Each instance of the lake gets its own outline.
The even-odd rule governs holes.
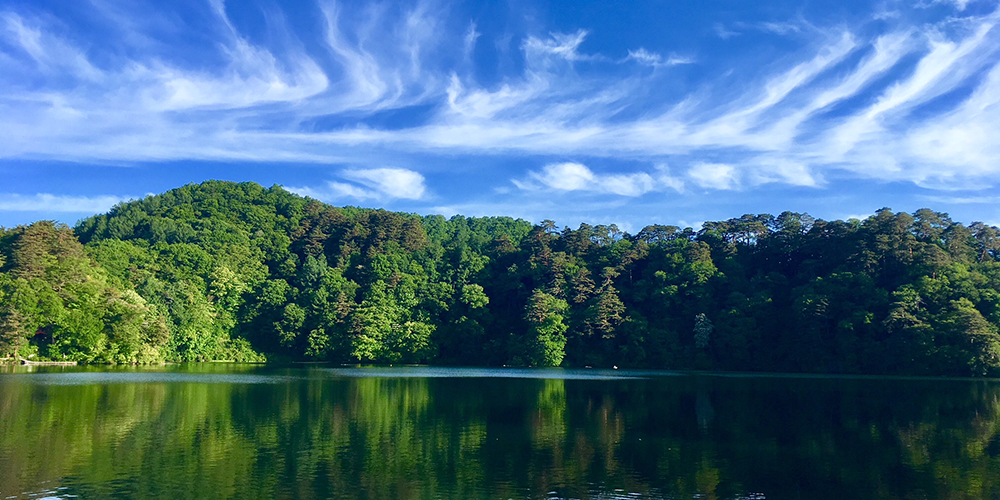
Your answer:
[[[360,498],[463,498],[886,499],[1000,498],[1000,381],[814,377],[609,370],[389,368],[285,367],[202,364],[144,368],[2,368],[0,375],[0,498]]]

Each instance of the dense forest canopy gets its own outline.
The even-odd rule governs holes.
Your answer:
[[[0,354],[107,364],[215,360],[322,360],[339,362],[424,363],[465,365],[602,366],[891,374],[1000,375],[1000,230],[978,222],[967,226],[926,208],[910,214],[883,209],[864,220],[826,221],[795,213],[749,215],[705,224],[700,230],[653,224],[631,236],[611,224],[559,229],[551,220],[534,225],[521,219],[426,216],[328,205],[274,187],[211,180],[119,205],[108,213],[83,220],[74,229],[47,221],[0,231]]]

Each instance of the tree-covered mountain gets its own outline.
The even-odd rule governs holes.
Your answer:
[[[1000,375],[1000,230],[980,223],[965,226],[926,208],[911,215],[883,209],[863,221],[823,221],[804,214],[754,215],[704,224],[701,230],[655,225],[630,235],[611,225],[559,229],[550,220],[537,225],[511,218],[424,217],[378,210],[333,207],[274,187],[210,181],[119,205],[106,214],[82,220],[74,230],[45,221],[0,232],[0,342],[9,355],[112,363],[160,361],[298,359],[352,362],[461,364],[465,365],[608,366],[857,373]]]

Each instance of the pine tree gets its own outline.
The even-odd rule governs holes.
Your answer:
[[[16,359],[19,359],[19,350],[27,341],[27,334],[25,331],[26,323],[26,319],[22,313],[13,305],[8,303],[0,311],[0,348],[7,354]]]
[[[565,352],[567,326],[563,323],[564,315],[568,308],[568,304],[563,300],[546,293],[540,289],[536,289],[529,300],[527,307],[526,318],[529,325],[526,348],[526,363],[533,366],[558,366],[562,362]]]
[[[700,313],[695,316],[694,337],[695,347],[699,349],[705,349],[709,346],[710,336],[714,328],[711,322],[704,313]]]

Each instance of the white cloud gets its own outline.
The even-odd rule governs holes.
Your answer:
[[[641,47],[636,50],[629,50],[627,60],[633,60],[640,64],[655,67],[673,66],[683,64],[690,64],[694,63],[694,58],[683,57],[676,55],[672,55],[665,57],[657,53],[648,51]]]
[[[934,203],[949,204],[972,204],[995,205],[1000,203],[1000,196],[925,196],[921,198]]]
[[[475,49],[476,42],[481,35],[481,33],[477,31],[477,27],[475,22],[471,22],[464,38],[464,55],[467,59],[471,59],[473,52]]]
[[[461,80],[456,74],[452,74],[447,92],[449,111],[454,114],[464,118],[476,118],[483,119],[492,117],[504,111],[512,109],[525,102],[541,95],[546,89],[548,85],[545,80],[537,78],[517,87],[505,84],[495,91],[475,90],[467,90]]]
[[[503,155],[625,159],[649,165],[671,162],[678,176],[653,167],[625,173],[598,173],[579,163],[549,165],[519,181],[526,187],[635,196],[664,189],[683,190],[687,184],[722,190],[768,182],[819,187],[832,169],[862,177],[906,181],[937,187],[975,184],[988,188],[1000,183],[1000,148],[992,133],[1000,119],[1000,13],[968,8],[963,15],[916,26],[900,15],[889,22],[821,29],[804,22],[715,26],[723,39],[751,30],[795,34],[803,46],[764,66],[720,67],[700,53],[697,61],[718,78],[707,77],[695,88],[660,91],[668,75],[582,52],[587,30],[537,37],[514,34],[492,44],[523,52],[523,68],[505,72],[489,86],[476,81],[463,64],[482,35],[468,18],[448,24],[447,9],[428,1],[397,9],[373,7],[354,12],[355,4],[321,1],[321,40],[298,40],[296,30],[277,22],[267,27],[289,41],[266,44],[239,31],[218,1],[209,24],[219,65],[136,56],[135,38],[148,45],[155,34],[138,32],[118,41],[118,58],[94,57],[91,48],[50,18],[10,11],[0,12],[0,61],[4,66],[0,110],[0,158],[131,161],[192,159],[357,164],[336,181],[318,188],[324,196],[359,199],[427,199],[423,176],[408,170],[379,168],[389,155]],[[423,116],[404,127],[378,128],[375,113],[419,105]],[[692,61],[635,47],[624,60],[655,67]],[[613,75],[573,67],[578,60],[615,68]]]
[[[383,80],[381,75],[382,71],[374,56],[366,51],[362,47],[353,45],[345,38],[340,26],[338,6],[334,2],[322,6],[326,24],[325,40],[329,49],[340,64],[343,75],[342,79],[339,83],[341,98],[345,105],[351,107],[372,105],[381,99],[388,91],[389,84]]]
[[[634,173],[633,174],[617,175],[607,175],[602,178],[599,190],[605,192],[622,196],[638,196],[654,190],[655,186],[655,181],[648,173]]]
[[[532,176],[546,186],[554,189],[567,191],[580,190],[585,190],[593,188],[597,177],[585,165],[577,163],[567,162],[565,163],[551,164],[544,167],[541,173],[532,173]]]
[[[660,164],[655,166],[655,172],[654,176],[656,183],[666,189],[670,189],[680,193],[684,191],[685,185],[683,179],[671,175],[669,167],[665,164]]]
[[[730,28],[721,23],[716,23],[713,27],[715,34],[719,37],[725,40],[742,34],[747,31],[769,33],[783,36],[794,34],[799,34],[804,31],[815,30],[812,26],[801,20],[794,21],[770,21],[754,23],[734,22]]]
[[[593,56],[580,54],[577,50],[586,38],[588,32],[585,30],[578,30],[577,32],[569,34],[565,33],[551,33],[549,39],[543,39],[531,36],[527,37],[523,45],[523,47],[528,57],[549,56],[555,56],[570,61],[576,61],[593,59]]]
[[[316,114],[369,111],[402,107],[420,103],[431,94],[440,95],[440,82],[448,79],[438,72],[429,72],[425,66],[427,52],[442,43],[437,18],[441,13],[433,10],[429,2],[419,2],[411,8],[401,8],[402,12],[395,16],[384,6],[373,5],[364,10],[365,14],[359,21],[356,17],[342,20],[342,11],[349,10],[352,4],[320,0],[319,5],[325,24],[324,41],[337,66],[333,72],[337,78],[331,86],[337,90],[324,95],[316,101],[323,106],[316,109]],[[465,37],[456,47],[471,51],[476,37],[474,23]]]
[[[289,191],[304,196],[306,196],[323,201],[333,202],[343,200],[348,198],[361,201],[371,199],[379,199],[379,193],[375,191],[351,184],[333,181],[328,181],[325,186],[320,188],[304,187],[285,187]]]
[[[550,189],[560,191],[581,191],[632,197],[640,196],[649,192],[670,189],[678,191],[683,190],[683,182],[670,176],[665,166],[658,167],[654,173],[641,172],[610,174],[597,174],[585,165],[573,162],[566,162],[546,165],[539,171],[530,171],[528,180],[511,180],[515,185],[523,190]]]
[[[421,199],[426,192],[425,179],[420,173],[410,170],[398,168],[376,168],[374,169],[357,169],[345,171],[342,175],[347,178],[363,184],[388,197],[415,200]]]
[[[697,185],[704,188],[727,190],[736,189],[738,186],[737,173],[735,167],[731,165],[719,163],[695,163],[688,171],[688,177]]]
[[[881,97],[864,115],[864,119],[872,119],[891,110],[908,109],[953,88],[957,82],[962,81],[978,65],[958,64],[966,57],[972,55],[983,55],[976,52],[984,50],[983,43],[987,41],[987,36],[994,28],[996,22],[987,22],[977,27],[974,35],[957,44],[940,36],[932,35],[929,41],[931,51],[920,60],[915,71],[908,79],[898,82],[889,88]],[[995,48],[984,48],[989,52],[995,52]]]
[[[12,12],[0,13],[0,20],[3,24],[6,32],[0,35],[19,47],[31,57],[37,64],[40,71],[49,75],[67,72],[79,78],[89,81],[98,81],[104,76],[102,71],[95,67],[87,58],[84,52],[70,43],[43,31],[37,27],[26,24],[22,17]]]
[[[272,52],[252,44],[238,32],[229,19],[222,1],[212,0],[210,4],[222,28],[221,33],[225,41],[219,47],[226,63],[218,68],[192,69],[176,67],[157,60],[132,65],[115,77],[138,86],[137,95],[147,110],[154,111],[174,112],[179,110],[207,108],[245,108],[267,103],[284,102],[295,103],[324,92],[329,86],[328,78],[315,61],[300,52],[293,52],[280,62]]]
[[[740,35],[741,33],[728,28],[724,25],[720,23],[716,23],[714,26],[714,30],[717,36],[725,40]]]
[[[825,46],[811,59],[798,65],[770,80],[765,87],[766,94],[762,99],[746,111],[754,112],[774,106],[786,98],[790,93],[811,81],[833,65],[839,62],[856,48],[857,44],[853,34],[845,32]]]
[[[140,67],[133,70],[137,76],[150,76],[158,82],[159,86],[146,95],[151,109],[173,110],[196,107],[221,107],[225,108],[246,107],[269,102],[296,102],[323,92],[330,85],[326,75],[312,59],[302,54],[293,54],[283,65],[290,67],[292,71],[284,71],[281,64],[271,52],[256,46],[240,35],[227,16],[223,0],[212,0],[211,4],[222,25],[226,27],[227,43],[220,48],[227,57],[228,63],[220,76],[214,71],[198,71],[182,70],[158,63],[149,68]]]
[[[887,9],[878,11],[872,16],[874,20],[888,20],[897,19],[901,17],[901,12],[897,10],[889,10]]]
[[[401,168],[381,168],[359,169],[347,169],[340,173],[340,177],[351,182],[328,181],[323,187],[285,187],[291,192],[323,201],[336,202],[351,199],[362,201],[367,200],[378,200],[383,201],[392,199],[419,200],[423,198],[427,191],[427,187],[424,183],[424,176],[414,171]]]
[[[105,212],[118,203],[135,198],[109,195],[99,196],[84,196],[58,195],[43,193],[33,195],[13,194],[0,194],[0,211],[28,211],[70,213],[98,213]]]
[[[775,182],[798,186],[817,187],[821,184],[816,175],[811,168],[801,162],[778,157],[763,157],[758,159],[758,163],[749,166],[753,169],[749,172],[754,185]]]
[[[242,108],[270,102],[297,102],[324,91],[328,85],[328,81],[316,64],[308,60],[299,61],[302,66],[295,75],[282,74],[275,66],[275,62],[270,54],[249,52],[236,54],[238,66],[227,71],[227,75],[221,78],[207,73],[198,73],[166,67],[146,68],[136,68],[136,75],[158,82],[143,95],[150,110],[173,111],[194,108]]]
[[[423,198],[426,192],[425,179],[421,174],[411,170],[396,168],[377,168],[373,169],[349,169],[340,173],[341,177],[354,183],[328,181],[323,187],[286,187],[291,192],[323,201],[338,202],[350,199],[362,201],[371,199],[383,201],[392,199],[418,200]]]
[[[857,47],[854,38],[848,32],[832,37],[835,41],[826,45],[811,58],[771,77],[758,89],[724,112],[713,117],[679,139],[693,146],[710,147],[742,147],[758,151],[770,151],[786,149],[792,144],[798,132],[797,125],[815,110],[801,111],[800,107],[788,105],[787,99],[796,92],[802,92],[806,86],[821,74],[847,57]],[[776,114],[787,118],[795,116],[796,112],[800,114],[793,122],[778,120],[766,120],[765,115]]]
[[[788,22],[765,22],[758,25],[759,29],[769,32],[781,35],[786,35],[792,33],[799,33],[802,31],[802,27],[798,23]]]
[[[923,159],[925,171],[938,172],[942,164],[952,168],[943,170],[981,176],[990,174],[996,166],[995,162],[1000,156],[1000,145],[996,139],[995,124],[1000,122],[1000,64],[996,64],[986,76],[982,85],[967,101],[940,119],[920,126],[909,135],[907,147],[915,157]],[[979,183],[979,188],[987,187]]]
[[[929,0],[925,2],[918,2],[916,7],[922,7],[924,8],[940,4],[949,4],[953,5],[956,9],[960,11],[964,11],[967,6],[976,0]]]

